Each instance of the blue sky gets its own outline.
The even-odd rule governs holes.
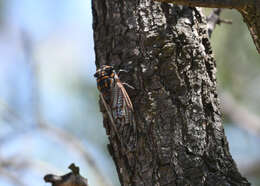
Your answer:
[[[4,120],[3,115],[0,123],[2,136],[13,132],[12,126],[21,131],[15,137],[4,144],[4,151],[0,151],[1,156],[6,157],[16,156],[17,153],[21,156],[39,163],[47,162],[55,168],[46,172],[35,172],[29,169],[23,177],[23,181],[28,185],[45,185],[41,177],[47,173],[64,173],[68,172],[67,166],[72,162],[80,165],[83,175],[87,175],[90,185],[98,185],[98,181],[93,171],[87,164],[82,164],[84,161],[79,155],[60,143],[59,139],[53,139],[39,132],[28,132],[26,128],[31,125],[33,126],[35,121],[33,116],[34,110],[32,90],[33,75],[30,69],[30,62],[36,62],[40,65],[39,70],[39,85],[40,105],[43,116],[48,122],[53,123],[58,127],[66,128],[78,135],[81,140],[103,171],[107,178],[115,178],[115,169],[110,157],[103,149],[106,142],[105,133],[102,124],[102,117],[99,111],[97,103],[97,93],[93,76],[95,71],[92,23],[91,5],[90,1],[80,0],[75,1],[67,0],[10,0],[6,2],[4,21],[1,30],[0,43],[0,66],[1,64],[0,73],[0,97],[3,102],[13,109],[20,115],[21,119],[13,119]],[[26,33],[33,44],[32,59],[28,61],[27,57],[24,53],[21,37],[22,33]],[[78,80],[84,83],[93,90],[87,89],[85,93],[86,100],[82,101],[79,90],[81,85],[78,85]],[[10,186],[6,180],[0,177],[0,186]],[[72,121],[75,125],[69,125]],[[115,180],[111,179],[115,185]],[[6,109],[2,104],[3,110]],[[30,178],[33,174],[34,179]]]
[[[114,185],[118,184],[115,168],[105,148],[107,141],[102,123],[102,118],[97,103],[98,98],[93,75],[95,71],[92,25],[91,0],[79,0],[75,1],[69,0],[8,0],[6,4],[4,22],[0,30],[0,100],[5,102],[20,114],[25,123],[14,119],[3,119],[2,105],[0,112],[2,119],[0,123],[0,137],[12,130],[12,124],[22,131],[35,122],[32,89],[33,76],[22,46],[21,37],[22,32],[28,34],[33,44],[33,55],[31,60],[39,64],[39,84],[40,106],[44,119],[58,127],[64,128],[77,135],[96,160],[106,176],[112,181]],[[70,151],[67,146],[61,144],[58,139],[53,139],[46,135],[38,132],[28,133],[21,132],[19,136],[5,144],[5,151],[0,151],[0,156],[9,157],[17,154],[31,159],[39,163],[49,162],[57,173],[64,173],[68,171],[67,166],[72,162],[79,164],[83,161],[77,153]],[[239,129],[228,127],[226,132],[234,159],[241,162],[259,157],[259,149],[253,148],[259,144],[259,139]],[[33,172],[34,180],[29,176],[33,173],[29,171],[23,179],[28,186],[43,185],[42,177],[46,172]],[[87,175],[90,185],[98,185],[94,172],[86,163],[81,165],[83,175]],[[0,177],[0,186],[11,186],[8,182]],[[26,152],[20,153],[26,148]],[[241,142],[237,146],[237,141]]]

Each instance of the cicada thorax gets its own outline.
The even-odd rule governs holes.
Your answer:
[[[98,69],[94,75],[97,79],[97,86],[99,90],[103,95],[107,102],[108,103],[110,103],[110,98],[111,90],[114,85],[115,81],[114,77],[115,75],[114,69],[110,66],[103,66],[99,69]]]
[[[98,88],[104,98],[105,102],[104,105],[109,108],[106,109],[109,115],[111,115],[110,119],[115,128],[117,135],[120,139],[121,143],[127,147],[127,149],[131,150],[135,147],[136,143],[136,126],[133,111],[133,107],[130,99],[125,89],[118,76],[114,70],[111,66],[102,66],[96,73]]]

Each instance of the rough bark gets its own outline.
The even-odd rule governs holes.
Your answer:
[[[216,65],[208,38],[206,22],[200,11],[196,8],[176,6],[171,4],[155,2],[151,0],[112,0],[108,1],[100,0],[92,0],[94,37],[97,68],[104,64],[112,65],[117,69],[126,69],[129,73],[120,75],[121,81],[126,82],[135,88],[134,90],[126,88],[133,103],[137,125],[137,145],[135,151],[127,152],[120,148],[120,143],[112,128],[107,115],[101,104],[101,108],[104,118],[104,123],[110,142],[108,148],[116,165],[121,185],[144,185],[148,186],[157,185],[182,185],[208,185],[212,186],[217,185],[250,185],[246,179],[241,176],[230,154],[222,123],[218,97],[216,89]]]
[[[254,0],[216,0],[218,1],[214,0],[157,0],[155,1],[164,2],[178,4],[178,5],[191,6],[205,7],[214,8],[238,8],[236,9],[242,8],[247,5],[250,4],[254,4]]]
[[[258,4],[253,5],[249,5],[245,7],[244,8],[239,10],[243,17],[244,21],[247,25],[251,34],[252,37],[255,45],[257,49],[259,54],[260,54],[260,1],[258,1]]]
[[[260,55],[260,0],[209,0],[157,0],[155,1],[163,2],[172,3],[180,5],[193,6],[203,7],[216,8],[232,8],[236,9],[242,14],[244,21],[247,25],[250,32],[255,45],[258,52]]]

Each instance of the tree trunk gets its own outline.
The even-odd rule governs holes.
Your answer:
[[[155,1],[171,3],[182,5],[190,6],[194,6],[214,8],[234,8],[238,10],[242,15],[245,23],[246,23],[248,27],[255,45],[258,52],[260,55],[260,1],[258,0],[207,0],[155,0]]]
[[[125,87],[133,103],[135,118],[137,125],[137,144],[134,151],[127,152],[120,145],[117,135],[113,135],[114,131],[104,109],[104,123],[110,142],[108,147],[116,165],[121,185],[143,185],[147,186],[158,185],[199,185],[218,185],[250,185],[246,179],[241,176],[230,154],[227,140],[224,133],[216,88],[216,65],[208,38],[205,19],[199,9],[188,7],[156,2],[149,0],[92,0],[94,36],[97,68],[104,64],[113,66],[117,69],[125,69],[129,73],[120,75],[121,82],[126,82],[136,89]]]

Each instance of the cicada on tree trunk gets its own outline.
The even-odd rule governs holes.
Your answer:
[[[103,65],[98,69],[94,75],[97,79],[97,86],[100,92],[100,97],[108,115],[113,129],[119,139],[120,143],[129,151],[133,151],[135,148],[137,139],[136,128],[136,123],[134,117],[134,112],[132,103],[127,92],[114,69],[112,66]]]

